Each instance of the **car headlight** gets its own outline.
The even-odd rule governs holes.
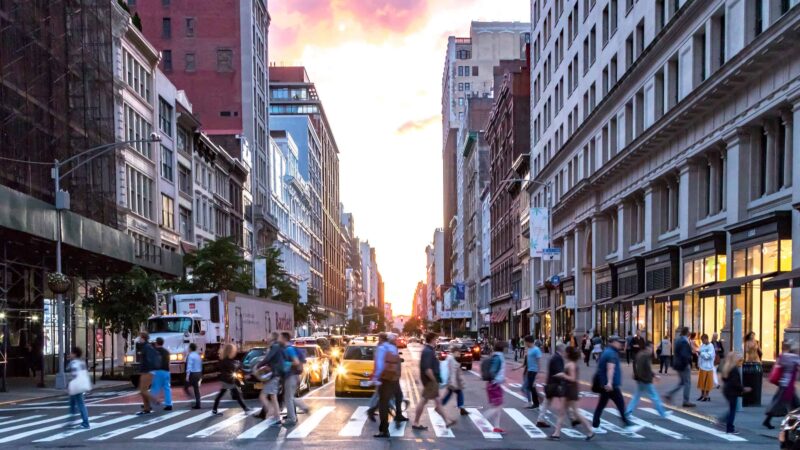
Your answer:
[[[313,371],[319,371],[320,369],[320,364],[316,362],[315,362],[311,364],[311,367]]]
[[[126,355],[124,358],[124,362],[127,363],[133,363],[135,359],[136,358],[132,355]]]
[[[177,361],[178,359],[178,355],[173,353],[169,355],[169,360],[172,361]]]
[[[341,365],[337,367],[336,372],[339,375],[346,375],[347,371],[345,367]]]
[[[333,349],[331,352],[331,356],[335,358],[339,357],[340,355],[340,350],[338,349]]]

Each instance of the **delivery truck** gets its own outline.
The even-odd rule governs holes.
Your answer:
[[[202,357],[204,374],[216,373],[219,360],[219,352],[222,346],[228,343],[237,345],[239,352],[244,353],[257,346],[264,346],[271,332],[294,332],[294,310],[291,304],[230,291],[222,291],[217,293],[173,294],[168,299],[165,314],[149,317],[144,327],[152,344],[160,336],[164,341],[164,346],[170,353],[170,373],[181,379],[185,379],[186,359],[190,343],[195,343]],[[141,343],[132,346],[125,358],[125,372],[134,384],[138,384],[138,370],[142,358]]]

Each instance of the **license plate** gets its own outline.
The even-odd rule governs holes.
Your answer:
[[[370,387],[370,381],[360,381],[360,386],[363,387]]]
[[[259,390],[263,389],[263,383],[258,382],[260,383],[254,383],[254,389]]]

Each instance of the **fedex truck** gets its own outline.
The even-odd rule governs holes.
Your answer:
[[[170,353],[170,372],[184,378],[186,366],[185,362],[191,342],[196,344],[203,360],[204,374],[216,373],[220,348],[227,343],[236,344],[240,352],[245,352],[254,347],[263,346],[271,332],[292,332],[294,328],[294,305],[231,291],[222,291],[217,293],[174,294],[168,300],[167,313],[150,317],[144,327],[151,343],[160,337],[164,340],[164,346]],[[131,377],[133,384],[138,384],[138,370],[142,357],[140,344],[131,347],[125,358],[125,372]]]

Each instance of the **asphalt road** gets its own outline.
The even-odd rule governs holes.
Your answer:
[[[485,387],[478,374],[480,369],[477,362],[472,371],[464,373],[467,383],[465,406],[470,412],[470,416],[458,416],[454,397],[446,407],[448,415],[459,420],[450,430],[443,427],[431,409],[425,409],[421,421],[429,430],[420,432],[411,429],[410,423],[398,428],[391,426],[392,439],[385,440],[373,439],[378,427],[366,418],[367,398],[335,398],[333,382],[313,390],[303,397],[311,411],[299,417],[299,423],[291,429],[280,427],[265,428],[261,420],[245,414],[229,399],[223,400],[224,415],[219,417],[210,415],[211,402],[219,386],[218,382],[205,382],[202,387],[204,401],[203,410],[190,410],[191,402],[179,387],[173,387],[174,410],[141,417],[134,415],[139,409],[139,398],[133,390],[92,393],[86,398],[92,426],[89,430],[66,428],[69,419],[66,399],[21,404],[0,409],[0,448],[48,448],[59,447],[132,448],[194,448],[268,448],[425,449],[549,449],[572,448],[601,449],[680,449],[714,447],[758,449],[777,448],[777,441],[748,430],[737,436],[729,436],[707,421],[677,413],[666,419],[658,417],[647,402],[641,403],[636,415],[642,429],[634,433],[623,430],[619,419],[607,408],[597,438],[590,442],[584,442],[585,431],[581,427],[563,430],[560,443],[545,440],[552,428],[536,428],[537,412],[528,410],[519,389],[521,371],[510,371],[504,388],[505,401],[501,424],[507,434],[493,433],[484,416],[487,405]],[[407,415],[412,417],[420,397],[421,387],[417,382],[420,345],[403,350],[405,360],[401,385],[411,404]],[[587,414],[591,414],[597,400],[592,392],[583,392],[579,407]],[[258,402],[254,399],[246,402],[257,412]]]

